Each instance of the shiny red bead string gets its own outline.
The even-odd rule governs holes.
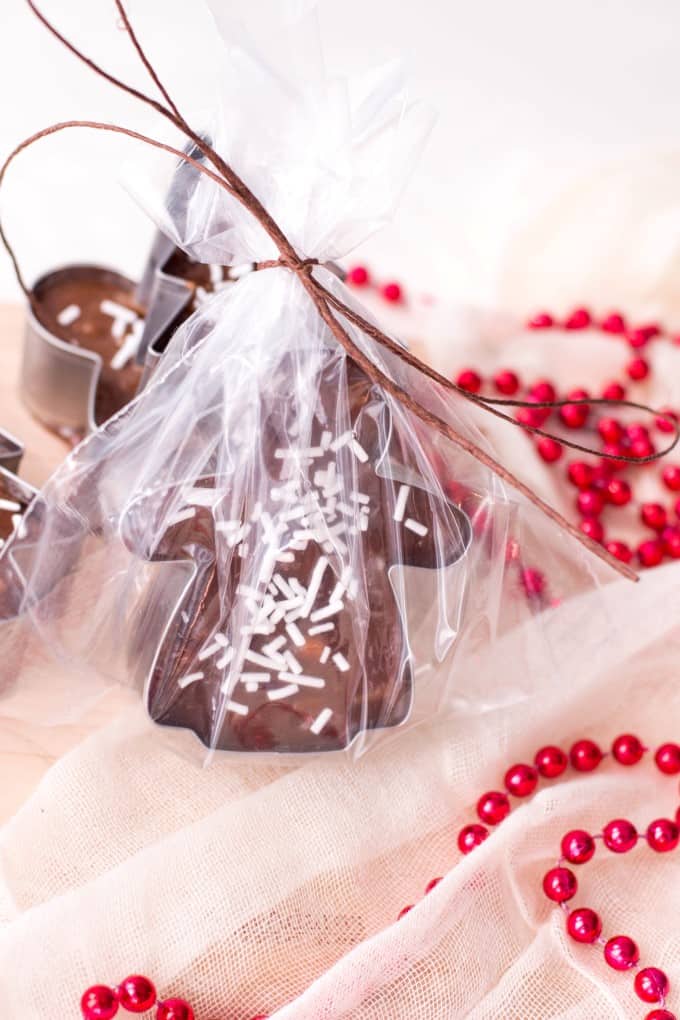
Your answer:
[[[669,507],[658,501],[636,502],[631,482],[620,477],[622,471],[631,469],[630,463],[608,459],[620,455],[642,459],[656,453],[653,434],[648,426],[639,422],[626,424],[610,414],[601,415],[595,421],[594,406],[576,402],[556,409],[544,407],[518,408],[516,419],[532,427],[540,427],[555,413],[562,428],[571,431],[588,429],[606,456],[596,461],[572,460],[567,464],[566,479],[576,490],[575,508],[580,518],[579,525],[582,531],[623,562],[629,563],[635,555],[640,566],[646,568],[657,566],[665,560],[680,558],[680,499],[676,498]],[[547,312],[534,316],[527,325],[534,330],[561,328],[573,331],[595,329],[624,341],[635,351],[665,337],[680,345],[680,335],[669,337],[657,323],[629,328],[621,314],[613,313],[597,321],[586,308],[578,308],[560,323]],[[474,368],[464,368],[456,378],[457,384],[476,394],[486,389],[504,396],[521,396],[538,404],[560,399],[556,387],[550,380],[540,379],[524,387],[517,372],[505,368],[486,381]],[[637,509],[640,526],[645,529],[635,551],[628,543],[607,536],[602,519],[604,511],[624,508]],[[557,438],[541,437],[533,440],[537,453],[546,464],[557,465],[566,450]],[[626,364],[627,384],[643,382],[651,376],[651,363],[637,355]],[[659,472],[660,490],[680,494],[680,465],[665,465]],[[660,434],[673,431],[672,420],[680,420],[678,413],[669,407],[656,419],[654,427]],[[613,400],[627,399],[626,385],[613,380],[601,391],[600,397]],[[592,396],[585,388],[575,388],[562,395],[562,399],[583,401]],[[634,472],[652,464],[631,465]]]
[[[642,837],[650,848],[659,853],[675,850],[680,842],[680,807],[674,819],[655,819],[641,837],[632,823],[625,819],[615,819],[607,824],[601,833],[593,834],[579,828],[566,833],[561,842],[561,857],[543,878],[543,891],[550,900],[560,905],[565,912],[567,934],[578,943],[603,945],[605,960],[611,968],[620,971],[635,971],[634,988],[641,1001],[659,1006],[646,1015],[645,1020],[676,1020],[676,1015],[665,1008],[670,985],[667,975],[657,967],[641,967],[638,946],[628,935],[618,935],[605,939],[602,935],[602,921],[595,911],[588,907],[570,908],[569,903],[579,890],[576,875],[564,864],[581,865],[592,859],[599,840],[613,853],[629,853]],[[609,754],[621,765],[628,767],[638,764],[648,751],[636,735],[624,734],[615,739],[609,752],[603,752],[595,742],[587,739],[574,742],[568,754],[559,747],[549,745],[538,750],[531,765],[522,763],[511,766],[504,775],[504,791],[495,790],[484,793],[477,802],[478,821],[464,826],[458,834],[458,848],[467,855],[489,837],[489,828],[501,824],[511,811],[511,796],[523,800],[534,793],[541,778],[551,780],[559,778],[569,767],[581,773],[593,772]],[[664,775],[680,774],[680,744],[664,743],[655,752],[655,765]],[[442,879],[436,878],[429,883],[424,892],[429,893]],[[413,904],[402,909],[397,917],[401,918],[413,909]]]
[[[142,975],[131,975],[114,988],[101,984],[87,988],[81,999],[81,1012],[84,1020],[113,1020],[121,1008],[131,1014],[139,1014],[146,1013],[155,1007],[155,1020],[195,1020],[195,1012],[186,1000],[179,998],[169,998],[162,1001],[158,999],[156,988],[149,978]],[[266,1015],[260,1014],[251,1020],[269,1020]]]

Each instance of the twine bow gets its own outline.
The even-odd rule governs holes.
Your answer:
[[[194,168],[238,200],[256,219],[276,246],[280,258],[257,264],[257,269],[284,268],[295,273],[321,318],[346,353],[374,383],[378,385],[416,417],[468,453],[523,496],[563,530],[625,577],[638,581],[637,573],[583,533],[496,459],[448,423],[430,411],[389,377],[358,347],[341,321],[341,317],[406,364],[447,392],[454,393],[488,412],[530,433],[556,439],[563,445],[587,454],[598,454],[596,450],[517,420],[503,411],[503,407],[549,409],[581,404],[634,409],[665,418],[675,431],[674,440],[662,451],[640,459],[622,455],[605,455],[609,459],[637,464],[653,461],[663,457],[677,445],[680,435],[677,423],[647,405],[624,400],[588,399],[535,402],[487,397],[468,392],[421,361],[329,291],[313,274],[317,261],[299,255],[257,197],[211,145],[190,126],[174,103],[144,51],[125,11],[122,0],[114,0],[120,19],[120,25],[127,33],[142,63],[163,99],[163,103],[117,78],[86,55],[60,33],[31,0],[26,0],[32,12],[56,39],[93,71],[113,85],[154,109],[184,134],[212,166],[208,166],[179,149],[122,126],[92,121],[73,120],[52,125],[27,138],[10,154],[0,170],[0,186],[11,163],[20,153],[41,139],[70,128],[85,128],[122,134],[170,154]],[[33,307],[36,299],[23,278],[15,253],[0,222],[0,237],[11,259],[19,284]]]

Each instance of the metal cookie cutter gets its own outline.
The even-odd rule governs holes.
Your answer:
[[[0,622],[12,619],[19,613],[21,587],[15,574],[13,565],[8,562],[8,557],[3,558],[2,551],[7,541],[15,532],[22,533],[24,516],[33,502],[38,491],[17,476],[24,449],[22,444],[10,434],[0,430]]]

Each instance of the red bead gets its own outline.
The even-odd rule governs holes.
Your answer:
[[[158,1003],[156,1020],[195,1020],[195,1015],[193,1009],[185,1000],[178,998],[172,998]]]
[[[592,910],[588,908],[579,908],[569,913],[567,920],[567,930],[569,935],[576,941],[580,943],[593,944],[599,937],[602,930],[602,924],[598,915]]]
[[[579,492],[577,499],[577,507],[580,513],[584,516],[592,517],[601,514],[604,508],[604,500],[602,495],[598,490],[591,489]]]
[[[632,495],[632,491],[629,483],[622,479],[612,478],[607,484],[605,494],[608,503],[617,506],[623,506],[630,502]]]
[[[676,1015],[672,1013],[664,1008],[653,1010],[646,1015],[645,1020],[676,1020]]]
[[[489,834],[488,829],[481,825],[477,824],[472,824],[463,828],[458,835],[458,846],[462,853],[467,854],[484,842]]]
[[[680,529],[674,526],[664,528],[661,534],[661,538],[663,543],[665,553],[671,558],[676,559],[680,558]]]
[[[649,363],[643,358],[634,358],[626,365],[626,371],[631,380],[638,381],[644,380],[648,376],[650,369]]]
[[[638,328],[627,331],[626,338],[631,348],[638,349],[645,347],[651,338],[648,333],[644,328]]]
[[[550,402],[555,401],[556,397],[556,391],[554,386],[549,380],[540,380],[531,386],[529,393],[530,397],[535,401],[539,403]]]
[[[680,746],[675,743],[668,742],[661,745],[655,753],[655,763],[661,772],[668,775],[674,775],[680,773]]]
[[[666,974],[658,968],[652,967],[649,967],[639,970],[635,977],[634,985],[636,993],[641,1000],[648,1003],[655,1003],[663,1001],[667,994],[669,989],[669,982]]]
[[[370,281],[370,276],[367,268],[362,265],[357,265],[349,270],[347,277],[347,281],[354,286],[361,287],[368,285]]]
[[[674,504],[674,511],[677,517],[680,518],[680,499],[678,499]]]
[[[132,1013],[143,1013],[151,1009],[156,1002],[157,994],[153,983],[146,977],[139,975],[133,975],[126,978],[117,989],[118,998],[123,1008]]]
[[[562,867],[556,867],[547,872],[543,879],[543,889],[546,896],[551,900],[558,903],[565,902],[570,899],[576,894],[578,886],[576,878],[573,872],[566,868]]]
[[[548,463],[553,463],[560,459],[563,453],[563,447],[559,442],[549,437],[541,437],[537,443],[537,450],[541,458]]]
[[[621,314],[617,313],[612,313],[606,317],[601,324],[601,329],[606,332],[614,334],[622,334],[626,328],[625,321]]]
[[[610,417],[602,417],[597,424],[598,432],[604,441],[610,443],[616,443],[620,441],[624,434],[624,429],[619,421]]]
[[[645,525],[656,531],[662,531],[667,523],[667,514],[666,510],[661,504],[655,503],[644,503],[641,508],[640,513],[641,519]]]
[[[655,448],[653,444],[649,439],[644,438],[640,438],[633,441],[630,446],[629,455],[637,459],[644,459],[652,456],[655,452]]]
[[[482,378],[473,370],[468,369],[460,372],[457,378],[456,382],[459,387],[471,393],[478,393],[482,385]]]
[[[428,894],[442,882],[442,877],[436,877],[429,881],[425,889],[425,895]]]
[[[602,542],[604,535],[604,528],[601,522],[596,517],[589,517],[582,520],[579,525],[581,531],[595,542]]]
[[[543,574],[539,571],[532,568],[524,568],[521,573],[521,582],[528,597],[535,597],[541,595],[545,589],[545,579]]]
[[[575,742],[570,751],[570,759],[572,767],[581,772],[589,772],[595,769],[602,762],[603,755],[599,747],[593,741],[585,739]]]
[[[519,388],[520,382],[518,376],[513,372],[509,370],[504,370],[496,374],[494,378],[494,385],[498,392],[508,396],[512,396],[516,394]]]
[[[612,382],[605,387],[602,392],[602,396],[604,399],[617,401],[625,399],[626,392],[624,387],[619,382]]]
[[[607,543],[605,547],[610,554],[622,562],[627,563],[631,561],[633,555],[632,551],[627,544],[619,541],[612,541]]]
[[[615,819],[607,824],[603,831],[604,842],[607,848],[613,852],[618,853],[626,853],[636,846],[638,839],[637,831],[634,825],[626,819]]]
[[[588,415],[590,411],[588,404],[565,404],[565,406],[560,408],[560,416],[564,424],[569,428],[582,428],[588,419]],[[569,396],[574,400],[582,399],[570,393]],[[586,393],[583,397],[587,397]]]
[[[269,1015],[262,1014],[258,1014],[258,1015],[250,1019],[253,1020],[270,1020]]]
[[[389,302],[394,303],[400,303],[403,299],[403,294],[402,287],[397,282],[390,282],[385,284],[382,290],[383,297]]]
[[[592,487],[604,492],[608,483],[617,469],[619,467],[607,458],[603,458],[593,469],[593,482]],[[605,443],[605,448],[610,445]]]
[[[669,819],[657,819],[648,825],[647,834],[647,840],[650,847],[657,852],[661,853],[671,851],[677,848],[680,838],[680,832],[675,822]]]
[[[118,997],[113,989],[103,985],[95,985],[86,990],[81,999],[81,1010],[84,1020],[110,1020],[118,1014],[119,1006]]]
[[[587,862],[593,857],[596,847],[593,837],[586,830],[573,830],[565,834],[561,842],[561,850],[564,858],[573,864],[582,864]]]
[[[567,470],[568,480],[575,486],[580,489],[588,489],[592,483],[593,479],[593,467],[585,462],[575,461],[568,464]]]
[[[545,422],[550,415],[550,410],[546,409],[525,407],[520,407],[517,411],[515,415],[516,420],[522,425],[536,428],[540,428]]]
[[[566,754],[558,747],[549,745],[540,749],[535,756],[534,764],[539,774],[545,778],[552,779],[557,777],[564,772],[568,764],[568,759]]]
[[[588,310],[584,308],[577,308],[570,314],[565,323],[566,328],[571,330],[586,329],[591,323],[591,316]]]
[[[678,423],[678,415],[671,409],[665,408],[661,410],[661,414],[656,417],[655,422],[656,428],[661,432],[670,434],[676,431],[676,427]]]
[[[507,770],[504,781],[507,790],[516,797],[526,797],[531,795],[534,791],[538,782],[538,775],[535,769],[531,766],[524,764],[516,764]]]
[[[528,327],[532,329],[543,329],[552,327],[554,324],[554,319],[549,313],[539,313],[529,320]]]
[[[413,910],[414,906],[413,904],[404,907],[399,913],[397,919],[399,920],[406,916],[409,912]]]
[[[494,791],[483,794],[477,804],[477,812],[481,821],[490,825],[497,825],[505,819],[510,811],[510,803],[506,794],[501,792]]]
[[[662,479],[665,486],[667,488],[671,491],[680,491],[680,467],[673,465],[668,465],[662,469]]]
[[[662,562],[664,553],[663,544],[657,540],[651,540],[641,543],[637,550],[639,560],[642,566],[647,567],[653,567],[657,566]]]
[[[635,942],[627,936],[616,936],[609,939],[605,946],[604,953],[605,959],[609,966],[616,970],[621,971],[630,970],[639,961],[639,951]]]
[[[639,738],[631,734],[623,734],[615,739],[612,745],[612,753],[615,759],[622,765],[629,766],[637,764],[642,758],[644,754],[644,748]]]

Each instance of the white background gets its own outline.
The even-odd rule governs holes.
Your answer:
[[[416,94],[436,106],[440,117],[417,173],[404,198],[397,223],[371,244],[367,256],[382,269],[425,288],[475,300],[492,298],[497,254],[514,224],[542,195],[526,187],[528,165],[541,168],[543,185],[559,181],[563,172],[590,160],[675,146],[680,136],[680,6],[673,0],[446,0],[320,0],[328,58],[333,68],[356,69],[402,54]],[[43,144],[20,160],[0,195],[4,219],[29,277],[69,259],[98,260],[136,274],[143,261],[150,232],[143,215],[119,185],[121,160],[130,158],[130,145],[103,136],[69,134]],[[74,117],[113,120],[153,131],[154,120],[70,58],[34,19],[23,0],[0,0],[0,151],[5,154],[20,138],[52,121]],[[206,101],[204,66],[197,44],[205,25],[200,0],[129,0],[128,7],[161,71],[184,106],[200,110]],[[40,0],[46,12],[86,49],[126,79],[144,83],[109,0]],[[8,260],[0,252],[0,299],[17,294]]]

